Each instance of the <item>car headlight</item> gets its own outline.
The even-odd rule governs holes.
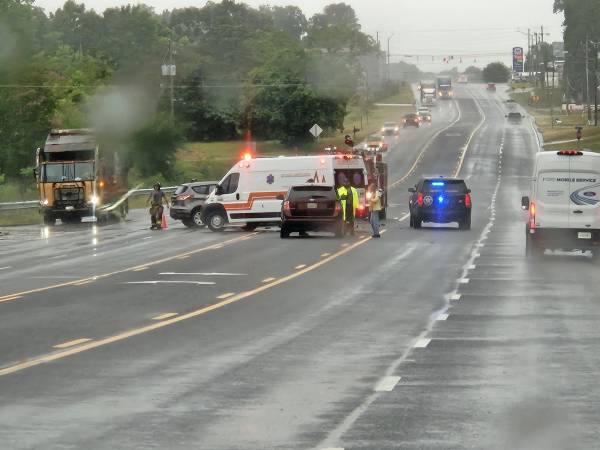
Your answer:
[[[49,203],[50,202],[46,199],[44,199],[44,200],[40,202],[43,206],[47,206]]]
[[[90,199],[90,203],[95,206],[98,205],[99,201],[99,198],[95,195],[93,195]]]

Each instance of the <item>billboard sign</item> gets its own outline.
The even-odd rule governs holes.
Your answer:
[[[514,47],[512,52],[513,56],[513,72],[519,73],[523,73],[524,71],[524,52],[522,47]]]

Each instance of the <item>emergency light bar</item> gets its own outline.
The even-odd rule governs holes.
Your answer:
[[[439,182],[432,182],[431,185],[435,187],[441,187],[445,186],[445,183],[443,182],[437,181]]]
[[[557,152],[557,155],[570,156],[582,156],[583,154],[583,152],[576,150],[562,150]]]

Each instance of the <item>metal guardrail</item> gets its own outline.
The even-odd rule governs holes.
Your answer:
[[[0,212],[9,211],[23,210],[30,209],[35,209],[40,206],[40,202],[37,200],[30,200],[32,201],[27,201],[4,203],[0,203]],[[143,188],[139,189],[135,189],[131,191],[127,194],[127,197],[133,197],[138,196],[147,195],[154,189],[150,188]],[[161,188],[164,192],[168,193],[176,190],[178,186],[172,186],[168,187]]]

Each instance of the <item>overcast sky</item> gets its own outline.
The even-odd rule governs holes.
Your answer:
[[[484,65],[493,60],[501,60],[509,64],[512,46],[527,46],[527,37],[518,30],[526,34],[528,27],[540,33],[540,27],[544,25],[545,41],[562,41],[562,15],[556,15],[552,13],[553,0],[346,0],[356,11],[364,32],[375,36],[378,31],[384,51],[390,36],[390,52],[393,62],[401,59],[418,64],[424,70],[434,70],[455,65],[464,68],[469,65]],[[324,6],[335,1],[309,0],[247,0],[244,2],[256,7],[262,4],[281,5],[298,5],[308,17],[322,10]],[[143,0],[158,12],[176,7],[191,6],[201,7],[207,2],[203,0]],[[123,0],[86,0],[85,5],[100,12],[108,7],[138,2]],[[37,0],[36,4],[52,12],[63,4],[64,0]],[[453,63],[443,67],[440,62],[442,55],[455,56]]]

